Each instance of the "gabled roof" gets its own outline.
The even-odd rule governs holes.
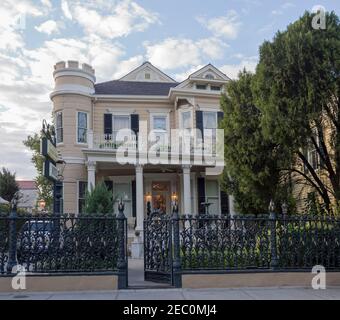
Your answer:
[[[176,83],[176,81],[159,69],[151,64],[151,63],[147,61],[118,80],[123,81],[127,81],[158,82],[171,82]],[[146,79],[143,77],[145,73],[150,73],[151,76],[150,79]]]
[[[114,80],[101,83],[95,84],[95,94],[100,95],[113,95],[158,96],[168,96],[171,88],[175,88],[179,89],[184,88],[191,82],[199,79],[208,80],[204,78],[207,73],[212,73],[215,77],[215,79],[209,81],[214,81],[220,83],[224,83],[230,79],[223,73],[211,64],[209,64],[190,75],[187,79],[180,83],[177,82],[155,67],[150,62],[146,62],[118,80]],[[151,79],[145,79],[145,73],[150,73]]]
[[[130,95],[163,96],[168,96],[171,87],[175,87],[179,84],[176,82],[152,82],[130,81],[114,80],[106,82],[102,83],[95,84],[95,94],[112,95]]]
[[[210,63],[205,66],[191,74],[188,78],[195,78],[200,77],[205,73],[212,73],[217,75],[222,79],[228,81],[226,80],[230,80],[230,79],[227,75],[222,72],[217,68]]]

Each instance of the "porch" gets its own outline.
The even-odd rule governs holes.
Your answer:
[[[97,183],[104,181],[108,188],[113,194],[115,200],[114,211],[118,213],[118,203],[121,198],[126,206],[124,212],[128,222],[129,236],[133,237],[136,229],[142,235],[143,227],[143,222],[151,213],[156,211],[165,215],[171,215],[172,204],[176,201],[178,203],[180,211],[183,215],[191,215],[199,213],[205,213],[205,208],[201,203],[209,203],[208,213],[215,215],[228,214],[233,214],[233,207],[232,198],[227,195],[222,191],[218,180],[219,176],[206,176],[202,167],[171,165],[153,165],[149,164],[143,165],[122,165],[93,157],[88,157],[87,166],[87,180],[86,185],[89,190]]]

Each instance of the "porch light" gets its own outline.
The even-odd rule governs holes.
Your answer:
[[[177,194],[178,193],[174,192],[172,194],[172,200],[174,203],[177,202],[178,198]]]
[[[148,192],[145,197],[146,201],[147,202],[151,202],[152,198],[151,194],[152,193]]]

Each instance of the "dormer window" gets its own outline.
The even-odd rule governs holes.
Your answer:
[[[207,89],[207,85],[197,84],[196,85],[196,89],[201,90],[206,90]]]
[[[150,73],[145,73],[145,78],[146,80],[150,80],[151,78],[151,77]]]
[[[214,75],[210,73],[209,73],[205,75],[205,79],[215,79]]]
[[[214,91],[220,91],[221,89],[221,87],[219,86],[211,86],[211,90]]]

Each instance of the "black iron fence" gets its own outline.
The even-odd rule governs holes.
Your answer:
[[[0,215],[0,275],[15,273],[15,266],[22,265],[28,273],[47,273],[51,274],[58,273],[111,273],[119,275],[120,287],[127,287],[127,224],[123,211],[125,207],[121,206],[118,216],[96,216],[92,215],[78,217],[71,215],[18,216],[14,208],[9,216]]]
[[[219,270],[272,269],[277,270],[300,269],[310,269],[316,265],[322,265],[328,270],[340,270],[340,219],[329,217],[291,216],[285,219],[281,217],[277,218],[273,215],[261,217],[238,216],[234,217],[226,216],[209,216],[183,217],[179,219],[180,225],[179,230],[181,267],[183,271],[212,270]]]

